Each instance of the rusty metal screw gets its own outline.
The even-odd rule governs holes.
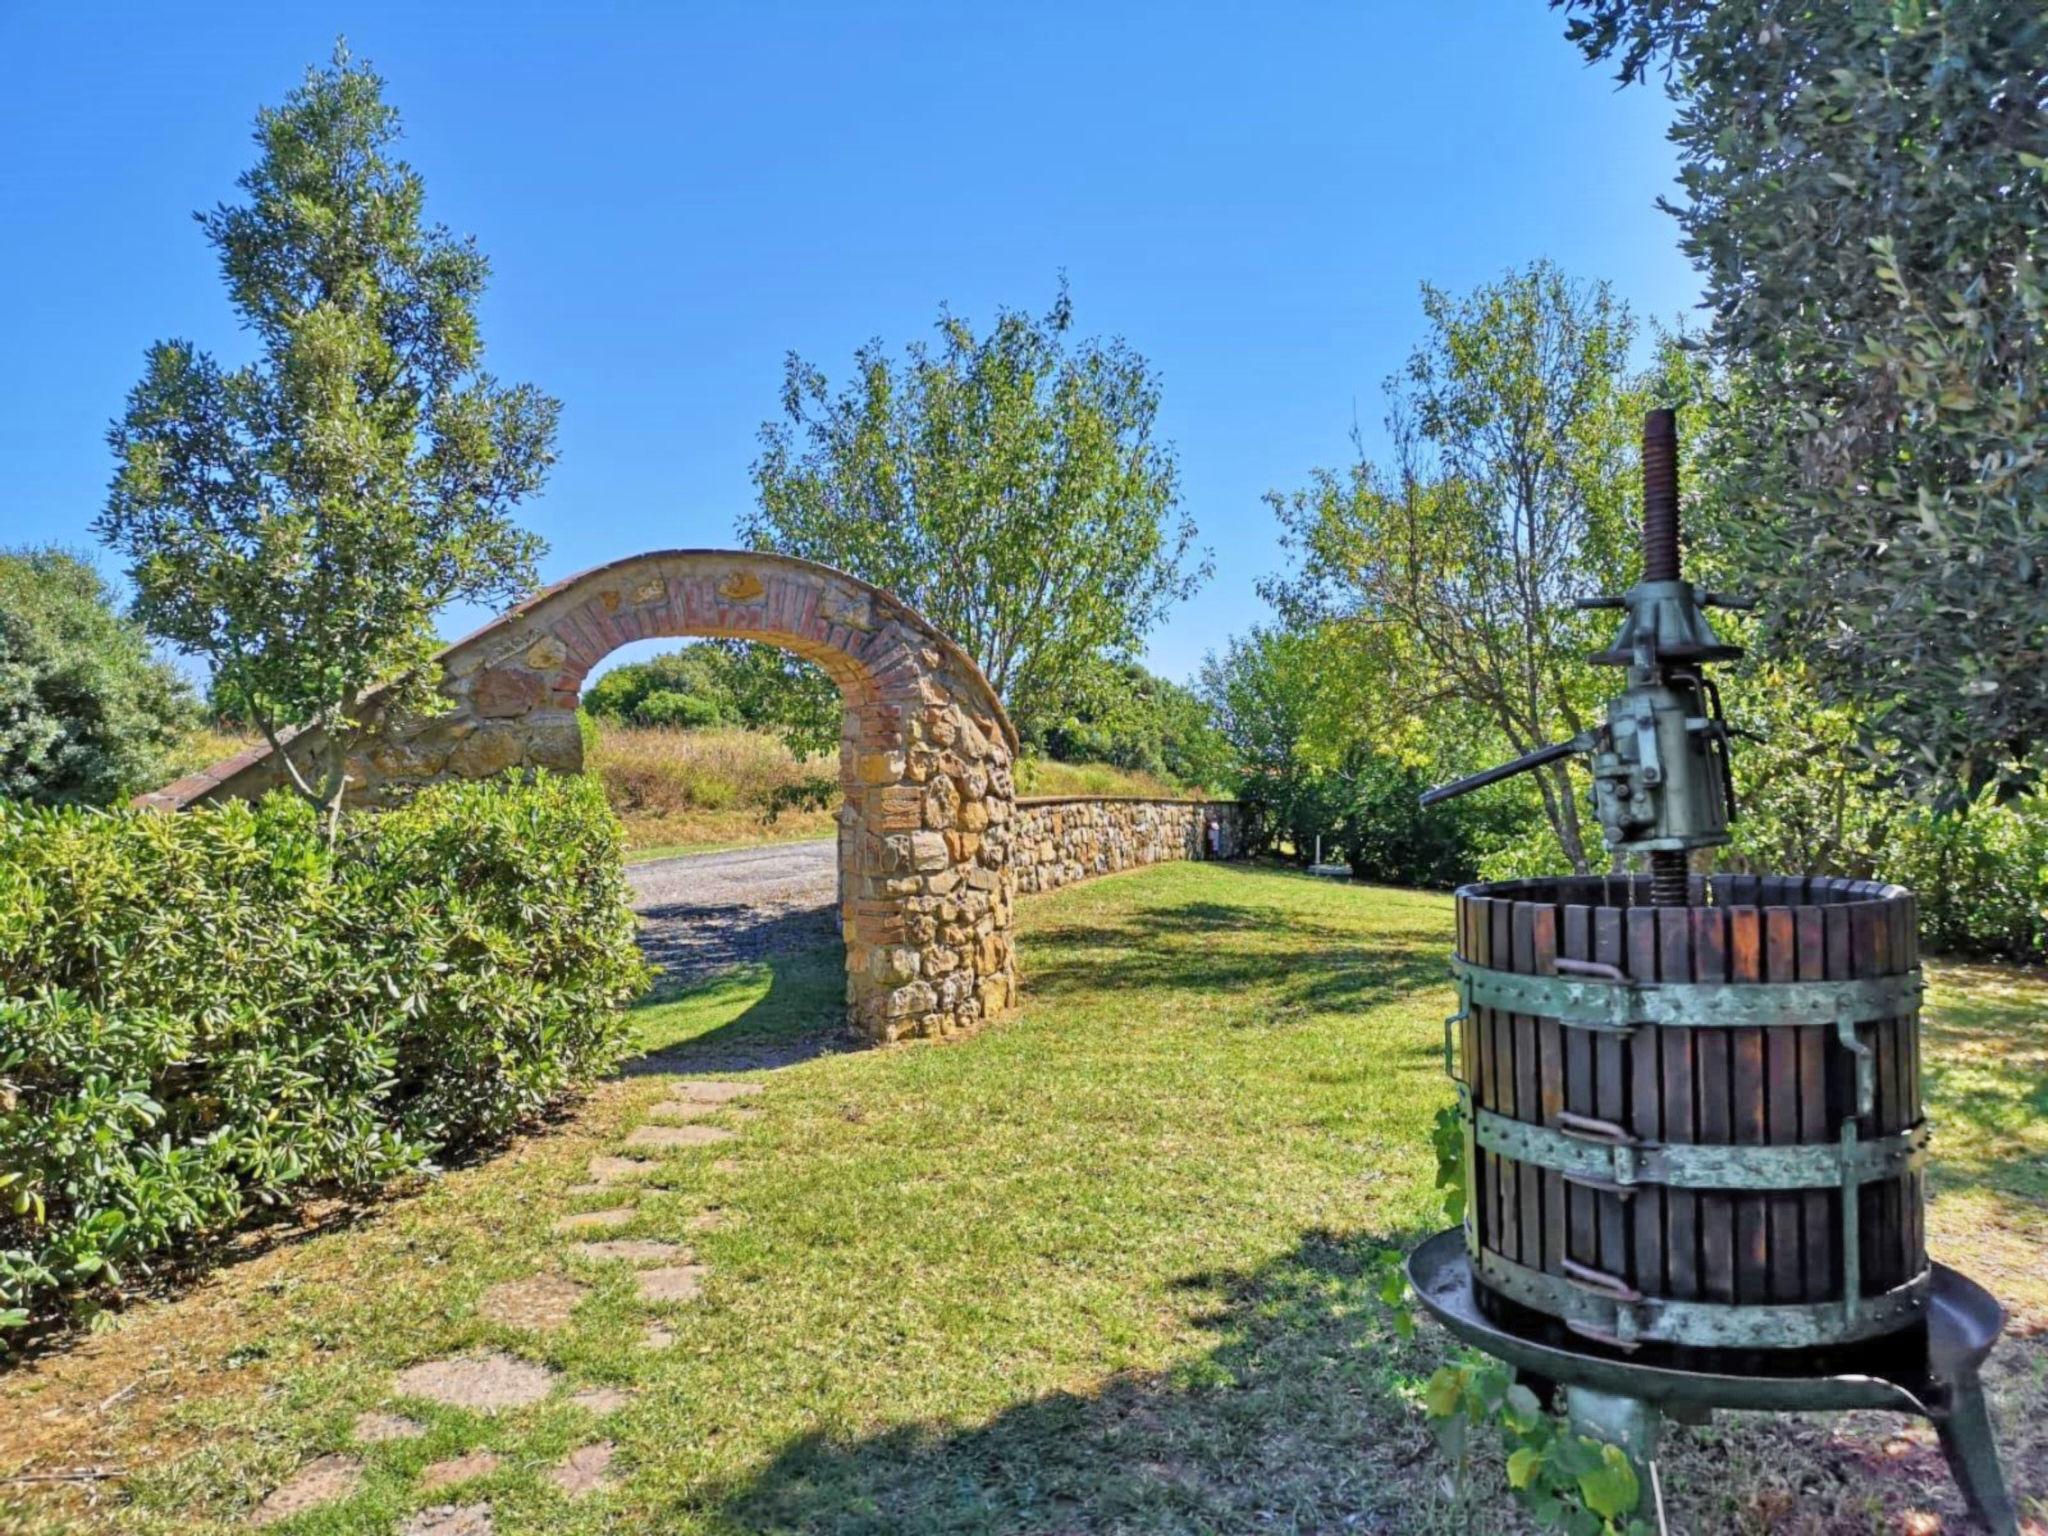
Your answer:
[[[1681,535],[1678,495],[1677,433],[1674,409],[1658,408],[1645,414],[1641,451],[1644,492],[1642,579],[1647,582],[1679,580],[1681,572]],[[1689,903],[1688,858],[1683,851],[1669,850],[1650,853],[1651,903],[1657,906],[1683,906]]]
[[[1641,450],[1644,491],[1642,579],[1647,582],[1679,580],[1681,565],[1681,535],[1678,498],[1677,438],[1674,409],[1660,408],[1646,413]]]

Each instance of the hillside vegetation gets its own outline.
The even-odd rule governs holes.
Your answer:
[[[598,776],[613,807],[626,826],[628,852],[641,856],[831,836],[839,800],[837,753],[798,757],[775,732],[740,728],[680,729],[597,722],[586,753],[586,767]],[[1073,795],[1200,796],[1158,775],[1099,764],[1026,759],[1016,775],[1020,795]]]

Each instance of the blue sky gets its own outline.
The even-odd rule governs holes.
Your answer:
[[[191,212],[232,195],[257,106],[278,100],[341,33],[386,76],[435,218],[477,237],[495,268],[482,316],[492,370],[562,398],[561,465],[524,519],[550,541],[549,579],[638,549],[728,544],[789,349],[839,376],[860,341],[925,335],[942,300],[978,323],[1000,304],[1043,309],[1066,272],[1081,334],[1122,334],[1163,376],[1163,430],[1179,448],[1185,502],[1216,558],[1216,578],[1151,639],[1147,660],[1175,678],[1264,615],[1254,584],[1281,563],[1263,493],[1347,458],[1354,419],[1376,440],[1383,380],[1419,336],[1418,283],[1466,288],[1539,256],[1613,283],[1640,314],[1676,320],[1697,301],[1697,283],[1654,199],[1673,185],[1665,102],[1583,66],[1541,0],[1308,5],[456,4],[62,5],[0,4],[1,97],[0,240],[0,541],[87,544],[110,467],[102,437],[154,338],[187,336],[233,360],[246,350]],[[461,634],[479,615],[450,612],[443,629]]]

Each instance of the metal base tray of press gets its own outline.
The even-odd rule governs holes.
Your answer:
[[[2017,1514],[1999,1466],[1980,1380],[1980,1368],[2003,1329],[2004,1311],[1988,1292],[1953,1270],[1935,1263],[1926,1322],[1877,1339],[1823,1351],[1715,1350],[1649,1345],[1627,1353],[1578,1336],[1555,1320],[1475,1288],[1462,1230],[1454,1228],[1426,1240],[1408,1257],[1407,1275],[1424,1308],[1458,1339],[1505,1362],[1544,1396],[1552,1385],[1565,1388],[1570,1415],[1580,1430],[1614,1442],[1643,1464],[1652,1461],[1661,1417],[1698,1424],[1714,1409],[1797,1411],[1880,1409],[1920,1415],[1933,1423],[1952,1472],[1974,1515],[1997,1536],[2017,1536]]]

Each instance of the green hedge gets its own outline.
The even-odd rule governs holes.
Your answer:
[[[399,811],[355,817],[330,850],[309,807],[285,795],[180,814],[43,810],[0,802],[0,1322],[22,1323],[60,1297],[128,1279],[153,1259],[232,1226],[251,1206],[281,1204],[311,1186],[363,1190],[469,1144],[501,1136],[570,1087],[616,1062],[626,1033],[618,1008],[645,984],[622,874],[620,830],[594,780],[543,778],[436,787]]]

